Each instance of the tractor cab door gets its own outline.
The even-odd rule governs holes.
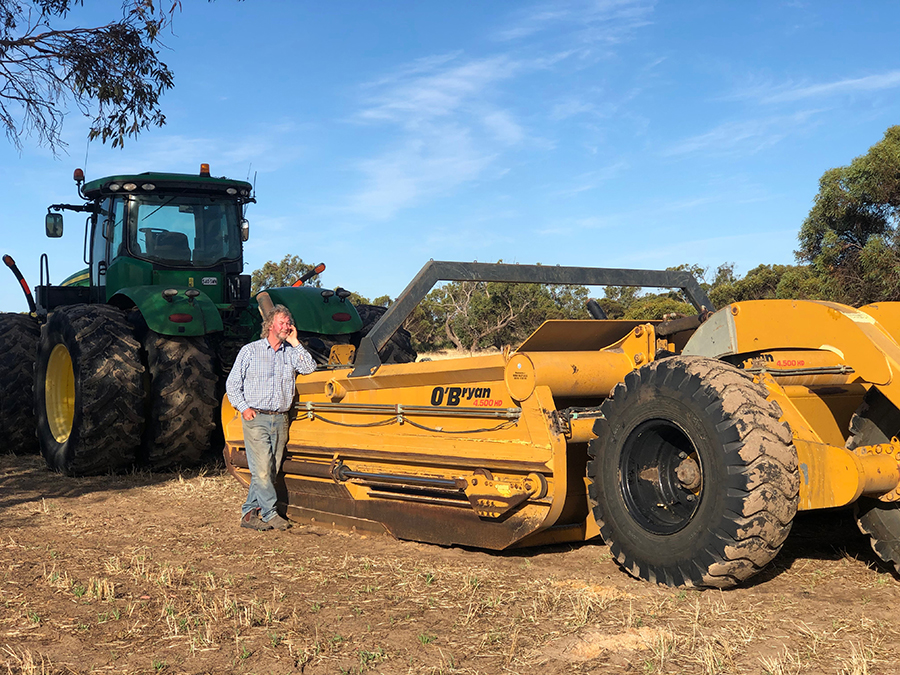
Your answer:
[[[107,199],[102,203],[100,213],[92,216],[90,226],[90,282],[93,302],[106,302],[106,295],[107,275],[109,264],[117,257],[125,252],[123,243],[124,223],[124,202],[120,199]]]
[[[88,226],[90,233],[89,238],[90,242],[89,261],[91,298],[91,302],[105,302],[106,298],[105,288],[108,263],[108,257],[109,243],[104,236],[104,227],[106,219],[102,212],[100,215],[94,214],[90,217]],[[108,205],[108,199],[103,206]]]

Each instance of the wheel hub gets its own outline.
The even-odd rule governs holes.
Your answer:
[[[686,433],[677,425],[667,420],[648,420],[636,427],[627,438],[620,459],[621,483],[625,504],[630,514],[641,527],[654,534],[671,534],[681,530],[690,523],[700,504],[703,486],[703,469],[700,457]]]
[[[74,371],[71,356],[64,344],[58,344],[53,348],[48,361],[45,385],[45,405],[48,423],[51,432],[57,442],[64,443],[71,433],[74,417],[75,401]]]
[[[689,490],[694,490],[700,486],[700,468],[696,461],[690,457],[685,457],[681,463],[676,467],[675,472],[676,476],[683,487]]]

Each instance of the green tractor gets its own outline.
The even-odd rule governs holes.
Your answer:
[[[126,471],[136,465],[158,470],[196,465],[216,440],[225,377],[241,345],[260,336],[261,313],[273,304],[284,304],[292,311],[300,338],[323,367],[353,359],[353,348],[383,313],[383,308],[351,305],[346,289],[325,290],[302,284],[325,267],[321,264],[292,287],[270,289],[251,298],[251,277],[243,273],[243,244],[250,236],[244,208],[255,200],[250,182],[211,177],[205,163],[198,175],[155,173],[112,176],[85,183],[81,169],[74,174],[82,204],[50,205],[45,224],[48,237],[63,236],[62,210],[86,213],[84,260],[88,267],[51,286],[46,255],[41,258],[40,279],[34,298],[11,258],[3,258],[22,284],[31,310],[29,314],[0,313],[0,432],[15,453],[40,450],[52,469],[72,476]],[[386,361],[401,362],[415,359],[407,332],[397,332]]]

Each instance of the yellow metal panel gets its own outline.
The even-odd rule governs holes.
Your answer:
[[[597,391],[607,393],[631,370],[635,368],[635,359],[642,364],[646,359],[647,349],[646,340],[635,340],[624,346],[632,348],[627,351],[623,347],[595,352],[539,352],[514,354],[507,365],[505,380],[514,398],[521,401],[526,399],[535,385],[548,386],[556,398],[597,396]]]
[[[850,418],[862,401],[867,389],[864,385],[846,385],[838,387],[825,387],[817,388],[805,386],[791,385],[783,387],[785,395],[789,398],[796,411],[815,432],[818,439],[832,445],[843,446],[848,434]],[[797,425],[789,421],[792,429]]]
[[[290,428],[284,479],[290,502],[304,518],[316,509],[337,514],[336,522],[381,521],[396,537],[503,549],[556,524],[565,504],[567,485],[567,439],[556,425],[553,395],[546,385],[536,386],[533,394],[519,406],[503,381],[505,363],[501,355],[415,364],[385,365],[373,377],[349,378],[344,370],[320,371],[297,379],[300,400]],[[222,416],[232,464],[241,463],[242,431],[239,418],[226,409]],[[569,540],[584,533],[584,523],[575,528],[560,528]]]
[[[879,327],[872,316],[856,309],[835,303],[793,300],[759,300],[732,304],[700,327],[687,345],[690,353],[718,356],[728,354],[743,354],[780,349],[809,349],[831,351],[856,370],[863,381],[886,386],[891,380],[894,365],[900,364],[900,347]]]
[[[606,348],[614,344],[630,333],[638,326],[659,324],[659,321],[605,320],[547,320],[518,348],[519,352],[557,351],[564,349],[570,351],[594,351]]]
[[[867,314],[876,320],[882,329],[897,342],[900,341],[900,302],[878,302],[860,307],[859,311]]]
[[[864,494],[876,496],[894,489],[900,480],[900,467],[893,455],[871,454],[861,456],[843,448],[810,442],[796,437],[794,443],[798,453],[800,478],[800,510],[808,510],[844,506],[852,503]]]
[[[518,353],[512,355],[506,366],[504,381],[514,400],[519,401],[526,401],[532,394],[536,385],[535,369],[533,361],[527,354]]]

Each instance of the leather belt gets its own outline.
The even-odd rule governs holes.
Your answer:
[[[283,415],[287,414],[287,411],[277,411],[257,409],[253,409],[257,414],[272,415]]]

